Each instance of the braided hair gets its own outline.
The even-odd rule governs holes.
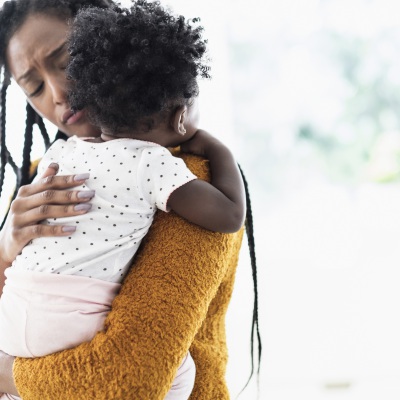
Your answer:
[[[254,293],[253,308],[250,343],[251,363],[251,371],[247,381],[240,393],[243,392],[250,382],[255,370],[255,358],[254,354],[255,338],[257,342],[257,375],[258,379],[261,365],[262,345],[259,323],[258,306],[259,306],[258,297],[257,261],[256,260],[255,244],[253,220],[253,216],[249,191],[248,184],[242,169],[240,165],[238,165],[243,181],[245,189],[246,203],[246,213],[245,226],[249,251],[252,273]]]
[[[112,0],[11,0],[5,2],[0,11],[0,195],[3,188],[6,166],[10,166],[16,176],[16,188],[12,198],[16,197],[19,188],[23,185],[30,183],[34,175],[30,172],[31,162],[30,154],[33,140],[32,134],[34,125],[39,128],[46,150],[50,145],[49,137],[42,119],[28,103],[26,107],[26,124],[23,151],[23,159],[21,167],[16,165],[6,145],[6,106],[7,90],[10,84],[10,76],[6,62],[6,50],[10,39],[30,15],[36,13],[56,16],[60,18],[67,19],[74,17],[81,9],[89,7],[108,8],[118,9]],[[245,387],[247,386],[255,371],[255,359],[254,348],[256,339],[258,343],[257,354],[258,374],[260,369],[261,354],[262,350],[258,316],[258,290],[256,258],[253,225],[253,220],[248,185],[242,170],[240,169],[245,186],[247,210],[245,226],[250,254],[254,292],[254,299],[250,346],[251,344],[251,372]],[[199,76],[208,77],[208,68],[200,61],[205,51],[204,43],[201,39],[201,28],[190,28],[186,25],[186,33],[199,37],[195,38],[195,47],[185,49],[193,56],[194,63],[188,73],[194,77]],[[189,80],[190,84],[180,90],[180,100],[184,100],[196,95],[198,89],[193,80]],[[185,21],[182,16],[177,19],[179,30],[184,29]],[[56,138],[67,138],[62,132],[58,131]],[[127,64],[134,68],[135,60],[130,59]],[[155,109],[149,109],[145,115],[150,116]],[[80,108],[80,100],[76,99],[75,107]],[[148,42],[142,43],[143,49],[148,48]],[[168,105],[159,103],[159,108],[163,109]],[[155,104],[152,100],[147,103],[151,108]],[[4,226],[7,215],[1,224],[0,229]],[[135,40],[131,45],[136,45]],[[198,20],[192,20],[193,24]]]

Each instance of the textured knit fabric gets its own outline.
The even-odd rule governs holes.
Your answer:
[[[190,400],[224,400],[229,398],[225,380],[227,357],[225,330],[225,315],[231,296],[243,231],[233,234],[212,233],[187,222],[173,213],[158,212],[153,224],[144,240],[131,270],[125,279],[120,293],[115,299],[105,323],[105,331],[97,334],[91,342],[82,344],[76,348],[38,359],[25,359],[17,358],[14,364],[14,378],[20,394],[24,400],[85,399],[113,399],[160,400],[165,398],[181,361],[189,349],[196,364],[196,382]],[[208,179],[208,163],[195,156],[183,155],[184,159],[189,168],[200,178]]]
[[[12,264],[12,268],[23,270],[86,276],[113,282],[121,282],[130,266],[133,257],[150,226],[157,208],[167,212],[167,201],[171,193],[179,187],[196,178],[179,158],[173,157],[167,149],[157,144],[139,140],[127,139],[119,139],[98,143],[82,140],[74,136],[67,141],[57,140],[47,151],[39,165],[37,180],[50,163],[55,162],[59,164],[59,175],[77,174],[89,171],[91,176],[81,185],[73,190],[95,190],[95,195],[91,201],[92,209],[87,213],[67,218],[54,218],[43,222],[49,225],[76,225],[76,232],[70,236],[47,238],[37,238],[30,242]]]

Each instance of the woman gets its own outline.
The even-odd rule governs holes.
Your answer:
[[[212,233],[191,225],[174,215],[159,214],[120,292],[106,321],[106,330],[98,334],[93,340],[73,349],[38,359],[11,359],[3,354],[0,358],[0,391],[17,394],[26,399],[68,399],[105,398],[163,399],[168,390],[181,360],[189,349],[195,361],[197,373],[192,399],[229,399],[224,377],[227,357],[224,327],[224,317],[232,290],[242,233],[228,235]],[[24,90],[30,104],[37,113],[52,122],[66,135],[99,136],[99,130],[89,123],[84,112],[73,114],[66,100],[66,83],[64,71],[68,56],[65,47],[68,21],[80,7],[87,5],[106,7],[110,4],[105,1],[18,0],[7,2],[0,13],[0,62]],[[78,204],[90,201],[83,192],[67,191],[77,185],[73,176],[57,177],[56,172],[51,166],[38,183],[24,186],[17,194],[0,237],[0,267],[3,272],[29,240],[41,236],[71,235],[67,226],[49,230],[38,223],[44,218],[70,216],[87,211],[73,208]],[[196,175],[207,178],[207,164],[192,156],[181,155]],[[30,163],[25,160],[18,184],[29,183],[28,167]],[[1,159],[13,163],[7,152],[3,142]],[[43,125],[32,110],[28,108],[29,119]],[[5,89],[2,90],[0,107],[5,108]],[[3,140],[5,135],[3,110],[1,127]],[[252,329],[257,328],[257,308]]]

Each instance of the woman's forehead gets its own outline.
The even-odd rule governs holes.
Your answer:
[[[27,18],[18,30],[13,35],[10,39],[6,52],[7,64],[14,77],[20,75],[29,67],[31,63],[39,62],[49,56],[56,49],[66,41],[69,27],[67,22],[58,17],[41,14],[35,14],[27,17]]]

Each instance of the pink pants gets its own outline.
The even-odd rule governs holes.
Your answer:
[[[0,349],[10,355],[28,358],[44,356],[56,352],[75,347],[83,342],[91,340],[97,332],[103,329],[105,319],[111,308],[111,303],[119,291],[121,284],[96,279],[73,275],[52,274],[32,271],[21,271],[9,267],[5,272],[7,278],[0,301]],[[187,400],[193,388],[195,376],[195,363],[188,352],[179,368],[172,386],[166,397],[169,400]],[[0,395],[0,400],[14,398],[9,395]]]
[[[0,301],[0,349],[9,354],[20,357],[39,357],[74,347],[86,341],[90,341],[98,331],[103,329],[104,321],[111,307],[112,302],[119,290],[121,285],[96,279],[79,276],[52,274],[32,271],[21,271],[14,268],[9,268],[4,272],[7,278]]]

